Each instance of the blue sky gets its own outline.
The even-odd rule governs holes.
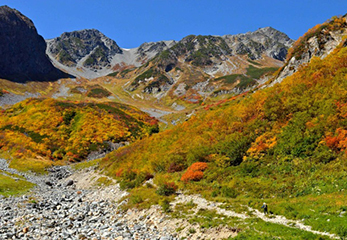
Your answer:
[[[230,0],[128,0],[9,0],[1,0],[0,4],[9,6],[18,10],[31,19],[42,36],[47,39],[56,37],[65,32],[90,28],[96,28],[117,42],[120,47],[127,48],[136,47],[145,42],[165,40],[179,40],[190,34],[217,35],[234,34],[257,30],[262,27],[271,26],[285,33],[291,38],[296,39],[302,35],[310,28],[336,15],[343,15],[347,13],[347,0],[341,0]]]

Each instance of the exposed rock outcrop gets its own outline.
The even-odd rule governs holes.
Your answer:
[[[246,91],[259,84],[267,73],[273,72],[283,64],[289,48],[293,42],[287,35],[277,30],[270,27],[265,28],[261,28],[256,31],[243,34],[219,36],[213,36],[191,35],[187,36],[166,50],[163,49],[149,64],[144,65],[136,71],[134,71],[134,79],[128,90],[133,91],[139,88],[144,93],[148,93],[157,94],[158,98],[164,96],[166,92],[172,90],[172,95],[176,95],[176,89],[181,83],[185,83],[185,90],[192,89],[188,92],[195,98],[194,102],[198,102],[199,96],[205,96],[226,93],[240,93]],[[153,84],[159,91],[152,91]],[[169,79],[172,81],[160,81],[160,79]]]
[[[249,57],[254,60],[262,57],[262,54],[265,54],[270,57],[281,61],[285,60],[288,48],[293,44],[293,40],[291,39],[285,34],[271,27],[264,27],[266,28],[261,28],[253,32],[248,32],[244,34],[231,35],[227,35],[223,36],[226,42],[233,52],[237,54],[248,54]]]
[[[47,49],[46,51],[56,66],[76,75],[90,79],[106,75],[120,69],[125,69],[131,67],[138,67],[150,60],[160,52],[172,46],[176,42],[172,41],[165,41],[145,43],[140,46],[141,47],[130,49],[123,49],[119,47],[115,41],[107,37],[102,33],[94,29],[86,29],[81,31],[67,32],[63,33],[60,37],[48,40],[47,41]]]
[[[322,24],[316,26],[308,31],[304,36],[300,38],[294,43],[293,48],[289,52],[286,63],[274,82],[272,84],[280,82],[285,78],[291,75],[297,71],[299,67],[305,64],[310,62],[313,57],[325,58],[328,55],[339,45],[343,42],[347,34],[347,23],[346,18],[339,18],[333,19]]]
[[[48,57],[45,53],[46,45],[45,41],[38,33],[32,21],[18,11],[7,6],[0,6],[0,13],[0,78],[2,78],[17,82],[38,81],[52,81],[71,76],[55,68]]]
[[[67,32],[63,33],[60,37],[54,39],[48,42],[48,51],[61,63],[68,66],[76,66],[81,61],[83,66],[88,67],[94,69],[98,69],[104,67],[112,67],[110,65],[113,55],[122,53],[122,51],[115,41],[108,38],[103,34],[97,30],[93,29],[80,30],[82,31]]]

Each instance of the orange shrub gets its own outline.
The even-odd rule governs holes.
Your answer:
[[[205,162],[195,162],[197,163],[193,163],[188,169],[188,170],[195,171],[203,171],[207,169],[207,163]]]
[[[186,182],[191,181],[200,181],[203,177],[203,172],[201,171],[194,171],[188,170],[182,175],[181,180],[182,181]]]
[[[202,179],[203,177],[203,171],[207,169],[207,163],[203,162],[197,162],[193,164],[192,164],[182,176],[180,180],[186,182],[191,181],[198,181]]]
[[[123,169],[121,168],[115,173],[116,177],[121,177],[123,173]]]
[[[326,136],[325,139],[326,145],[331,149],[337,152],[339,152],[347,149],[347,130],[341,128],[337,128],[336,131],[335,136],[331,136],[331,133]]]

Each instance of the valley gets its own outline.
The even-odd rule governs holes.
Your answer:
[[[180,40],[150,42],[131,49],[123,48],[95,28],[63,33],[57,38],[45,40],[38,34],[31,20],[16,10],[3,5],[0,9],[0,31],[10,33],[13,40],[0,45],[5,60],[21,57],[21,66],[0,62],[0,239],[152,239],[167,240],[192,239],[347,239],[347,183],[347,106],[347,23],[346,16],[334,17],[314,27],[296,41],[274,28],[266,27],[242,34],[218,36],[206,35],[187,35]],[[269,206],[269,214],[261,212],[263,203]],[[25,41],[19,32],[26,30],[29,41]],[[6,51],[15,48],[21,49],[19,53]]]

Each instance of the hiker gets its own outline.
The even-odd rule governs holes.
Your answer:
[[[266,203],[264,202],[262,207],[260,207],[264,209],[264,215],[268,214],[268,208]]]

